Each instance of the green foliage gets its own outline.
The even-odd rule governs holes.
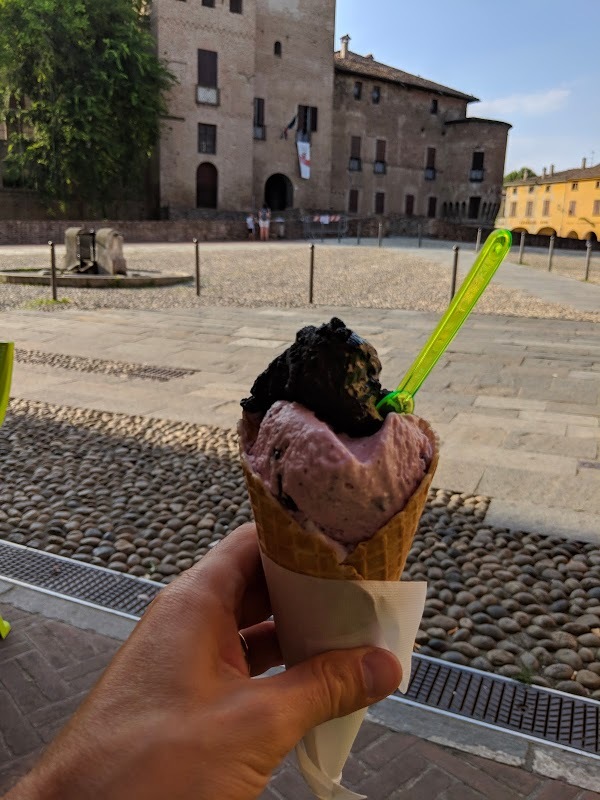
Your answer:
[[[44,310],[49,310],[57,306],[66,305],[70,304],[71,301],[67,298],[63,298],[55,300],[48,298],[39,298],[34,300],[29,301],[23,305],[23,309],[28,309],[35,310],[39,309]]]
[[[508,174],[504,177],[504,183],[506,183],[518,180],[522,180],[526,177],[529,178],[538,177],[536,173],[532,169],[528,167],[523,167],[518,170],[513,171]]]
[[[49,209],[61,212],[71,203],[83,204],[104,216],[106,207],[113,202],[139,196],[153,149],[158,139],[160,116],[165,113],[164,93],[174,80],[156,55],[146,5],[140,0],[0,0],[0,95],[9,132],[8,153],[12,180],[17,169],[23,184],[34,186]]]

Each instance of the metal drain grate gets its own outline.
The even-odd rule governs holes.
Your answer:
[[[32,350],[27,350],[16,348],[15,353],[16,362],[27,364],[40,365],[89,373],[95,373],[163,382],[195,374],[199,370],[153,366],[124,362],[98,359]]]
[[[518,735],[600,759],[600,704],[595,701],[533,686],[526,686],[504,677],[450,664],[440,660],[414,654],[410,686],[406,695],[394,695],[394,700],[428,708],[433,711]],[[0,577],[90,605],[99,606],[132,618],[138,618],[163,587],[156,583],[39,551],[20,545],[0,541]]]
[[[87,604],[109,609],[123,615],[139,618],[149,603],[158,593],[163,586],[153,582],[127,575],[116,573],[106,569],[81,563],[71,559],[53,555],[12,543],[0,542],[0,578],[4,578],[20,583],[34,586],[39,589]]]
[[[521,735],[536,740],[600,758],[600,702],[538,687],[524,685],[510,679],[468,668],[458,667],[436,659],[414,655],[410,686],[406,695],[394,695],[394,699],[427,707],[438,712]]]

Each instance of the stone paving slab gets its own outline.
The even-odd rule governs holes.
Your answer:
[[[483,316],[472,316],[439,362],[417,399],[417,410],[439,428],[442,455],[435,481],[437,487],[459,492],[484,493],[513,504],[538,505],[537,519],[541,519],[549,507],[564,529],[573,529],[573,513],[580,514],[586,532],[595,525],[600,535],[600,451],[600,354],[594,323]],[[57,315],[34,312],[8,312],[3,315],[3,336],[41,351],[196,370],[195,374],[149,387],[145,381],[17,363],[12,393],[20,398],[228,427],[236,425],[239,399],[247,394],[255,376],[294,338],[296,330],[304,324],[320,322],[335,314],[370,338],[382,353],[384,385],[395,386],[437,322],[437,315],[411,311],[319,307],[296,309],[211,307],[176,311],[64,311]],[[530,509],[521,518],[532,519]]]
[[[97,680],[120,645],[120,641],[2,603],[3,614],[13,622],[13,630],[0,646],[0,793],[7,791],[33,764],[39,755],[68,719]],[[375,800],[425,799],[464,800],[591,800],[596,794],[562,782],[543,778],[528,771],[434,744],[409,734],[396,732],[373,722],[366,722],[361,729],[344,773],[347,786]],[[274,775],[261,800],[314,800],[289,756]]]

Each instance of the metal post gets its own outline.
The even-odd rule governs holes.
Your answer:
[[[197,238],[193,238],[193,243],[195,246],[195,282],[196,294],[199,298],[201,291],[200,274],[200,262],[199,245],[199,241]]]
[[[420,222],[418,225],[418,247],[421,248],[422,244],[422,226]]]
[[[380,222],[378,226],[378,246],[381,247],[382,245],[383,226],[384,225]]]
[[[479,252],[481,243],[482,229],[480,226],[477,231],[477,235],[475,251],[477,253]]]
[[[50,260],[51,262],[50,279],[52,298],[53,301],[57,301],[57,282],[56,269],[55,250],[55,246],[52,240],[48,242],[50,249]]]
[[[525,242],[526,235],[525,231],[522,231],[521,233],[519,251],[519,255],[518,264],[522,264],[523,263],[523,259]]]
[[[361,245],[361,222],[359,219],[357,222],[357,245]]]
[[[342,236],[342,220],[340,215],[340,219],[338,223],[338,244],[341,244]]]
[[[314,263],[315,245],[311,243],[310,248],[310,262],[309,285],[309,304],[313,304],[313,298],[314,276]]]
[[[589,278],[590,267],[592,247],[592,241],[588,239],[586,242],[586,251],[585,272],[585,276],[584,280],[587,282]]]
[[[551,271],[554,246],[555,240],[555,236],[551,235],[550,239],[548,255],[548,271]]]
[[[322,221],[321,221],[320,225],[321,229],[321,243],[325,242],[324,241],[324,225]]]
[[[452,274],[451,289],[450,300],[454,297],[456,290],[457,273],[459,253],[459,246],[454,244],[453,248],[453,259]]]

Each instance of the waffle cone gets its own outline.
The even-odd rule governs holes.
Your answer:
[[[430,439],[434,447],[434,452],[429,469],[403,509],[393,517],[369,539],[362,542],[340,564],[337,555],[325,536],[307,532],[279,502],[252,470],[243,451],[241,455],[243,468],[256,522],[261,549],[272,561],[289,570],[315,577],[331,579],[397,581],[402,574],[427,497],[429,488],[438,462],[439,450],[437,438],[427,422],[419,418],[417,423]]]

